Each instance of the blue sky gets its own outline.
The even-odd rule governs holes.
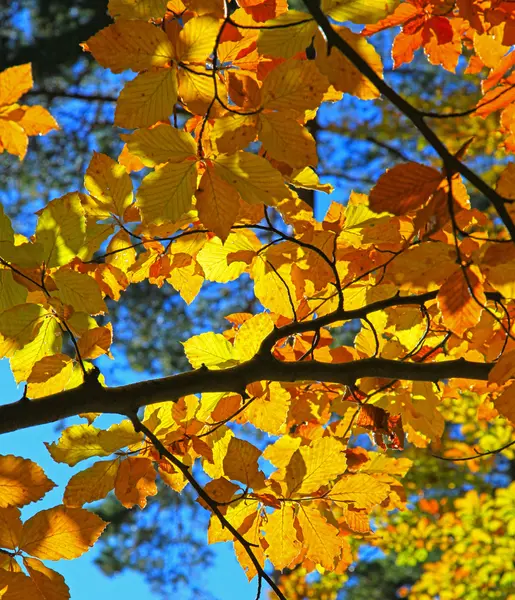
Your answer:
[[[125,600],[158,599],[162,597],[153,592],[140,575],[128,571],[113,577],[106,577],[93,562],[97,553],[94,549],[74,561],[60,561],[46,564],[63,575],[70,589],[72,600],[110,600],[114,597],[119,597]],[[23,509],[23,519],[27,519],[36,512],[61,504],[64,486],[75,471],[66,465],[54,463],[42,442],[56,441],[60,433],[55,424],[37,427],[7,434],[0,436],[0,455],[12,454],[33,460],[41,466],[57,486],[40,501],[32,504]],[[214,565],[205,572],[205,589],[213,596],[222,600],[243,600],[256,598],[256,581],[248,583],[243,571],[235,559],[231,544],[218,544],[212,547],[215,553]],[[11,373],[8,360],[0,360],[0,389],[2,390],[1,403],[4,404],[18,400],[22,390],[17,388]],[[181,600],[180,595],[175,595],[173,600]]]

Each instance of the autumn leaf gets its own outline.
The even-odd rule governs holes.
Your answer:
[[[104,67],[108,68],[114,73],[119,73],[128,69],[138,71],[150,68],[154,66],[163,66],[174,57],[173,45],[162,30],[149,23],[141,21],[120,20],[102,30],[87,40],[83,48],[92,53],[95,59]]]
[[[96,541],[106,526],[105,522],[96,515],[81,508],[68,508],[64,506],[57,506],[53,508],[38,512],[24,523],[19,546],[22,550],[38,558],[52,560],[77,558],[89,549]]]
[[[120,448],[138,443],[141,439],[141,434],[135,432],[131,422],[127,420],[118,424],[114,424],[107,430],[102,430],[90,425],[73,425],[64,430],[58,442],[50,444],[45,444],[53,459],[57,462],[63,462],[72,467],[79,462],[93,456],[108,456]]]
[[[344,542],[343,538],[338,536],[338,530],[326,520],[316,507],[309,505],[307,506],[301,505],[298,513],[297,518],[303,537],[303,545],[306,549],[307,556],[316,563],[321,565],[327,569],[332,569],[336,561],[340,556]]]
[[[236,438],[232,438],[229,442],[226,455],[223,462],[225,474],[229,479],[233,479],[242,482],[246,487],[257,488],[261,488],[264,484],[264,475],[259,469],[257,460],[261,454],[259,450],[247,441]]]
[[[22,507],[29,503],[40,499],[56,485],[47,478],[42,469],[37,464],[30,460],[10,455],[0,456],[0,508],[5,508],[15,506]]]
[[[276,569],[280,570],[288,567],[301,551],[301,542],[298,538],[294,523],[295,517],[293,507],[283,503],[280,509],[273,511],[266,521],[265,538],[269,546],[266,552],[269,559]]]
[[[114,487],[116,496],[123,506],[130,508],[137,504],[140,508],[144,508],[147,503],[147,497],[157,494],[157,489],[155,481],[157,475],[150,459],[141,457],[129,457],[122,461],[116,474],[115,485]]]
[[[65,506],[74,507],[82,507],[84,504],[102,499],[114,488],[117,474],[120,463],[119,459],[115,459],[108,461],[99,461],[95,463],[90,467],[74,475],[69,481],[66,487],[63,498],[63,502]]]
[[[331,480],[344,473],[347,464],[342,444],[334,438],[326,437],[315,441],[309,446],[301,446],[293,455],[285,470],[285,480],[289,494],[302,495],[313,495],[323,486],[329,484]]]

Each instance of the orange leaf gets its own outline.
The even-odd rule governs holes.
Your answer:
[[[35,558],[27,557],[23,557],[23,563],[42,600],[66,600],[70,598],[69,589],[62,575],[45,566],[41,561]]]
[[[481,314],[486,303],[482,277],[477,267],[473,266],[463,270],[460,269],[451,274],[441,287],[438,293],[437,299],[438,305],[442,313],[444,324],[457,335],[461,337],[466,330],[478,324]]]
[[[232,437],[230,441],[228,447],[223,463],[224,472],[228,478],[236,480],[251,488],[260,488],[264,486],[264,474],[259,470],[258,463],[258,459],[261,455],[260,450],[247,441]]]
[[[83,359],[94,359],[104,354],[108,354],[112,341],[112,327],[109,323],[109,325],[88,330],[78,341],[78,346],[80,354]]]
[[[439,171],[421,164],[411,162],[397,165],[382,175],[375,186],[371,190],[369,198],[370,208],[376,212],[388,212],[395,215],[402,215],[419,208],[428,201],[431,196],[436,190],[444,177]]]
[[[153,496],[157,494],[157,488],[155,482],[156,476],[156,472],[150,459],[141,457],[128,457],[121,463],[116,477],[115,486],[115,494],[119,501],[127,508],[131,508],[137,504],[141,509],[147,505],[147,496]]]
[[[51,489],[56,486],[51,480],[47,478],[42,469],[35,463],[30,460],[10,455],[0,456],[0,508],[12,506],[17,506],[21,507],[29,503],[40,499]]]
[[[5,508],[0,508],[0,547],[14,550],[18,547],[21,536],[23,526],[20,517],[20,509],[13,507],[9,507]]]

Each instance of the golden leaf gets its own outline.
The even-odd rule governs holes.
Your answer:
[[[20,548],[33,556],[43,559],[53,560],[77,558],[89,549],[96,541],[106,526],[105,522],[96,515],[86,510],[79,508],[68,508],[64,506],[58,506],[39,512],[24,523],[20,544]]]
[[[63,502],[66,506],[73,507],[81,507],[86,503],[93,502],[104,498],[115,487],[115,481],[120,463],[119,458],[107,461],[99,461],[95,463],[90,467],[74,475],[69,481],[66,487],[63,498]]]
[[[281,570],[287,567],[299,554],[302,548],[302,543],[298,538],[294,523],[294,507],[287,504],[283,504],[280,509],[275,510],[268,517],[264,527],[265,531],[265,539],[269,545],[266,551],[267,556],[272,563],[275,569]]]
[[[12,506],[22,507],[29,503],[40,499],[51,489],[56,486],[51,480],[47,478],[41,467],[32,461],[11,455],[0,456],[0,508],[4,508]]]
[[[130,421],[126,420],[113,425],[107,430],[101,430],[91,425],[82,424],[69,427],[63,431],[57,443],[45,444],[52,457],[56,462],[63,463],[73,466],[81,461],[94,456],[108,456],[119,449],[139,442],[143,437],[140,433],[136,433]]]

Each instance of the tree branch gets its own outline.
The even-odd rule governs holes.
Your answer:
[[[462,378],[474,380],[487,380],[494,363],[471,362],[462,359],[431,363],[403,362],[381,358],[370,358],[338,364],[324,363],[316,361],[292,362],[281,362],[269,355],[258,354],[251,360],[230,368],[218,370],[210,370],[205,367],[192,371],[157,379],[111,388],[106,388],[86,382],[79,387],[33,401],[25,399],[0,407],[0,434],[61,420],[68,417],[90,412],[125,414],[133,413],[143,406],[165,401],[175,401],[189,394],[212,392],[238,392],[253,382],[266,380],[284,382],[322,381],[347,385],[354,384],[356,380],[365,377],[435,382],[452,378]]]
[[[495,208],[501,220],[510,234],[511,238],[515,243],[515,224],[512,220],[505,206],[506,199],[501,196],[478,175],[452,154],[438,136],[424,120],[424,114],[401,96],[382,79],[368,64],[359,53],[354,50],[333,28],[321,9],[319,0],[304,0],[306,6],[313,17],[326,36],[328,48],[335,47],[378,89],[380,93],[402,112],[413,124],[424,137],[446,164],[450,166],[454,172],[458,172],[464,177],[479,191],[487,197]]]

